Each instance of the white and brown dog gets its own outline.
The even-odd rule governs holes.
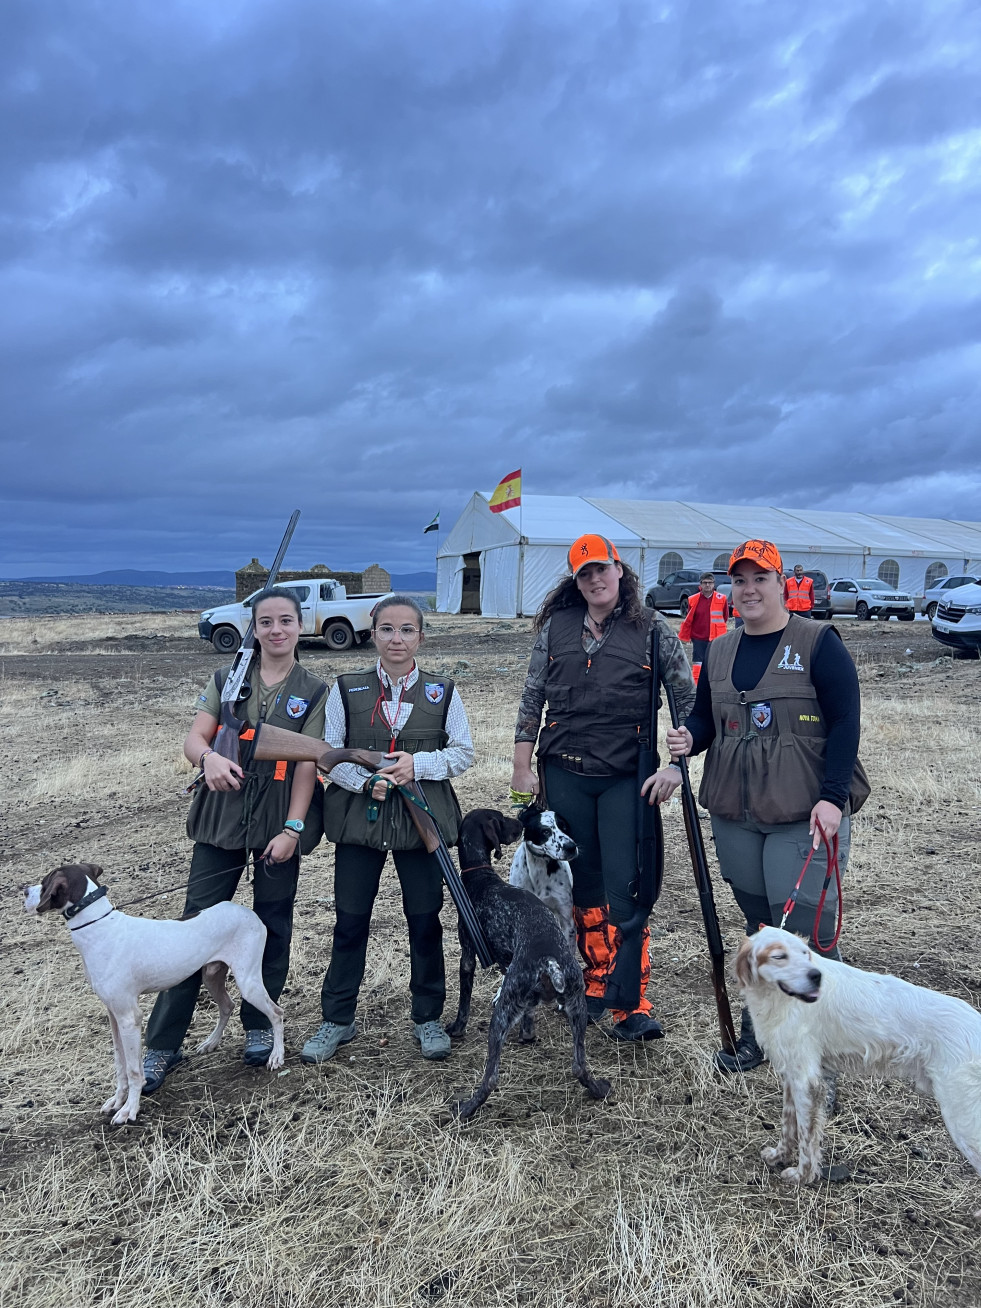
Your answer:
[[[573,913],[572,872],[568,863],[578,855],[578,848],[568,831],[566,821],[551,810],[544,810],[532,804],[518,814],[523,830],[523,838],[513,858],[509,873],[509,884],[530,892],[550,909],[572,952],[576,956],[577,941]]]
[[[129,916],[113,908],[98,880],[103,869],[93,864],[65,865],[49,873],[40,884],[26,889],[24,911],[62,911],[82,959],[89,982],[109,1012],[116,1072],[116,1092],[102,1107],[103,1113],[113,1113],[112,1126],[136,1120],[144,1081],[141,1047],[142,1018],[138,1001],[140,994],[168,989],[203,968],[203,981],[219,1008],[218,1024],[197,1052],[209,1052],[217,1048],[234,1007],[224,982],[231,970],[243,997],[272,1021],[274,1045],[266,1066],[275,1071],[284,1062],[283,1011],[269,996],[262,981],[261,966],[266,936],[265,926],[251,910],[228,901],[218,904],[185,921],[144,919]]]
[[[776,1145],[762,1150],[763,1161],[781,1169],[782,1180],[804,1184],[821,1181],[826,1088],[821,1072],[840,1071],[909,1079],[919,1093],[935,1098],[952,1140],[976,1171],[981,1175],[981,1014],[965,1001],[909,983],[894,976],[865,972],[837,961],[815,957],[801,938],[781,929],[765,927],[742,943],[734,968],[753,1021],[755,1033],[783,1084],[782,1131]]]

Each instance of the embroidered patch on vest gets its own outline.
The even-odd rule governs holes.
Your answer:
[[[755,727],[759,730],[764,730],[772,723],[772,710],[770,702],[762,702],[751,705],[751,719]]]
[[[433,704],[437,704],[441,703],[444,697],[445,683],[439,682],[425,682],[424,689],[426,699]]]
[[[293,719],[301,718],[305,713],[309,705],[309,700],[300,698],[295,696],[290,696],[287,702],[286,709],[287,716]]]
[[[794,652],[793,658],[793,662],[790,661],[791,651],[791,645],[789,644],[784,647],[783,657],[777,665],[777,669],[804,673],[805,670],[800,661],[800,656],[799,652]]]

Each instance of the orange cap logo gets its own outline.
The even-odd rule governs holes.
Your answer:
[[[737,546],[729,560],[728,571],[731,573],[735,565],[744,559],[754,563],[764,569],[779,572],[784,571],[781,556],[776,546],[771,542],[761,539],[751,539]]]
[[[570,568],[574,578],[583,567],[591,563],[608,564],[620,561],[620,557],[613,543],[603,536],[596,534],[586,534],[577,539],[570,548],[568,558]]]

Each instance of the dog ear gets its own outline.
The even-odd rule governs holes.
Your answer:
[[[77,865],[82,872],[93,881],[99,883],[103,870],[102,866],[87,863]]]
[[[501,844],[511,844],[516,842],[521,839],[523,828],[521,820],[501,815],[501,820],[499,824]]]
[[[61,911],[70,901],[70,893],[69,880],[64,870],[59,868],[46,875],[41,884],[41,895],[36,911],[39,913],[47,911]]]
[[[740,947],[735,960],[734,970],[737,983],[744,989],[749,988],[757,979],[755,956],[752,937],[747,936]]]

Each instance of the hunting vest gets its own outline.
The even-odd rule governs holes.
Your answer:
[[[646,663],[648,631],[656,616],[649,612],[640,626],[617,619],[601,648],[588,657],[582,645],[583,609],[578,607],[558,610],[551,615],[548,635],[549,657],[545,688],[547,700],[544,723],[538,738],[538,755],[566,770],[594,775],[628,774],[635,769],[641,744],[647,743],[652,688],[651,669]]]
[[[727,633],[727,624],[724,616],[726,609],[726,597],[714,590],[710,598],[710,629],[708,639],[712,642]],[[679,632],[679,639],[683,641],[691,640],[694,615],[703,597],[700,590],[689,597],[689,608]]]
[[[227,849],[261,849],[281,831],[288,815],[294,764],[283,761],[259,761],[251,759],[251,745],[257,724],[252,723],[240,734],[242,766],[245,776],[238,791],[214,792],[202,783],[195,792],[187,818],[187,834],[191,840]],[[300,731],[309,713],[320,703],[327,690],[325,683],[295,662],[265,720],[269,724],[294,732]],[[311,835],[316,834],[319,842],[319,821],[315,821],[301,843],[301,852],[309,852]],[[216,671],[215,684],[221,691],[230,670],[227,666]],[[247,702],[236,709],[236,716],[245,715]],[[296,717],[288,709],[296,710],[301,701],[306,705]]]
[[[792,612],[810,612],[813,607],[813,597],[814,589],[813,580],[805,575],[798,580],[794,574],[787,578],[785,583],[786,595],[786,608]]]
[[[820,796],[825,773],[826,731],[811,678],[812,660],[819,643],[832,629],[792,614],[762,679],[754,689],[739,692],[732,684],[732,668],[744,628],[713,641],[707,669],[716,735],[706,757],[699,801],[713,815],[735,821],[752,821],[765,825],[805,821]],[[856,760],[847,812],[857,812],[871,791],[862,764]]]
[[[372,798],[362,791],[352,792],[332,782],[327,786],[324,801],[324,827],[329,841],[384,850],[420,849],[424,847],[407,811],[405,799],[391,788],[385,800],[370,807]],[[454,685],[452,679],[419,670],[416,682],[403,693],[402,704],[412,704],[412,712],[395,742],[395,750],[416,754],[445,748],[449,739],[445,724]],[[391,730],[379,707],[385,693],[375,667],[366,671],[340,675],[336,681],[342,697],[346,721],[345,746],[388,753],[391,745]],[[456,844],[462,812],[450,780],[429,780],[420,783],[446,845]],[[375,807],[379,811],[376,819],[368,820]]]

